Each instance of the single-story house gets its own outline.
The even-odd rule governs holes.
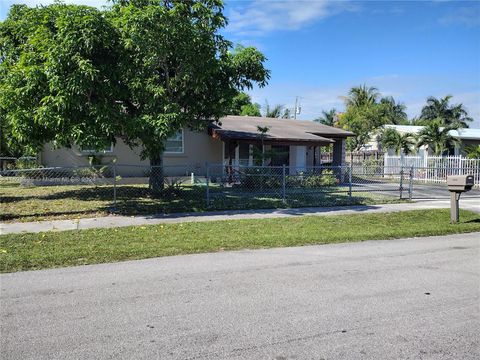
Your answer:
[[[226,116],[217,123],[212,122],[205,131],[198,132],[187,129],[182,130],[165,142],[164,167],[166,174],[179,175],[186,175],[195,168],[197,173],[203,175],[206,163],[237,166],[259,164],[258,153],[262,154],[261,147],[263,143],[263,151],[273,155],[268,161],[260,160],[263,165],[280,166],[285,165],[289,167],[289,171],[302,171],[312,166],[320,165],[320,147],[333,144],[333,165],[342,165],[345,159],[345,139],[355,134],[350,132],[311,121],[245,116]],[[140,148],[131,148],[119,139],[116,143],[99,152],[77,147],[55,149],[51,144],[46,144],[40,154],[40,162],[46,167],[63,166],[85,166],[89,164],[89,157],[94,155],[104,164],[111,163],[115,158],[119,174],[125,176],[138,176],[149,165],[149,161],[140,159]],[[267,132],[262,134],[257,127],[268,128]]]
[[[467,146],[475,146],[480,145],[480,129],[476,128],[463,128],[465,129],[452,130],[448,132],[453,137],[459,139],[459,145],[449,151],[449,155],[461,155]],[[416,135],[423,129],[423,126],[403,125],[384,125],[384,128],[392,128],[402,134],[409,133]],[[381,145],[378,140],[378,133],[372,135],[370,142],[364,146],[364,150],[371,151],[377,151],[382,150],[387,151],[389,155],[395,155],[392,149],[381,149]],[[417,152],[419,156],[423,156],[426,154],[432,155],[432,149],[428,149],[428,145],[421,146]]]

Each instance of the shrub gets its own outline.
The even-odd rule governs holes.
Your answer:
[[[76,169],[72,172],[74,177],[85,178],[90,178],[94,179],[103,178],[107,178],[112,177],[112,173],[110,167],[108,166],[103,166],[99,167],[88,167]]]
[[[164,187],[161,193],[161,194],[164,199],[171,200],[177,197],[182,194],[182,179],[180,178],[170,177],[165,177],[164,180]]]
[[[333,186],[337,185],[338,182],[337,179],[332,170],[326,170],[322,172],[321,179],[320,181],[322,186]]]
[[[280,188],[282,185],[282,179],[281,174],[275,171],[277,169],[263,168],[247,168],[244,173],[240,180],[240,186],[246,189],[269,188]]]
[[[337,179],[334,174],[332,170],[324,170],[319,174],[304,174],[302,173],[296,176],[288,176],[286,180],[288,186],[293,187],[316,188],[326,186],[335,186],[337,183]]]
[[[303,182],[305,187],[308,188],[315,188],[319,187],[324,186],[324,180],[322,175],[312,175],[306,177]]]

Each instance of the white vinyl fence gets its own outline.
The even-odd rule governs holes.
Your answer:
[[[462,156],[449,156],[445,157],[437,156],[389,156],[385,153],[384,160],[384,175],[399,173],[401,170],[413,172],[413,180],[428,183],[445,183],[448,175],[456,175],[473,174],[476,186],[480,186],[480,159],[469,159]]]

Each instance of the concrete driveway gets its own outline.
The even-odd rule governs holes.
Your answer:
[[[480,233],[452,236],[345,244],[193,255],[138,261],[1,275],[0,345],[1,359],[321,359],[479,359],[479,294],[480,274],[479,263]]]

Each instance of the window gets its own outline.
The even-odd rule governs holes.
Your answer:
[[[99,154],[112,153],[113,151],[113,143],[110,144],[101,149],[97,150],[95,149],[81,148],[81,152],[85,154]]]
[[[183,153],[184,151],[184,137],[183,130],[181,130],[169,138],[165,141],[165,153]]]

